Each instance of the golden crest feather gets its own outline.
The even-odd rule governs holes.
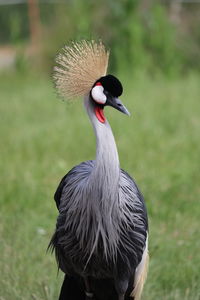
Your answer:
[[[57,56],[56,59],[56,65],[54,68],[54,72],[53,77],[55,84],[55,86],[60,96],[64,97],[66,99],[71,99],[77,97],[86,95],[90,90],[95,82],[97,80],[101,77],[106,75],[108,65],[109,53],[101,41],[96,42],[92,40],[93,41],[89,41],[83,40],[78,42],[74,42],[69,46],[65,46]]]

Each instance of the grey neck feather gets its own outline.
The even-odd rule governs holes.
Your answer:
[[[92,177],[95,182],[95,186],[98,182],[103,192],[107,194],[113,193],[116,188],[118,192],[119,172],[120,171],[119,164],[119,159],[116,145],[114,137],[110,126],[107,119],[105,123],[101,123],[97,118],[94,112],[94,107],[91,101],[87,97],[85,100],[85,106],[90,119],[93,126],[96,137],[96,155],[95,166],[92,173]]]
[[[120,171],[118,154],[117,149],[110,125],[106,119],[106,123],[101,123],[97,118],[94,111],[94,105],[87,95],[84,103],[94,129],[96,137],[96,157],[95,164],[87,183],[87,191],[88,197],[91,201],[91,211],[95,216],[97,224],[95,236],[96,237],[91,254],[94,252],[98,242],[99,237],[102,239],[104,248],[105,255],[114,256],[116,253],[120,228],[119,211],[119,181]]]

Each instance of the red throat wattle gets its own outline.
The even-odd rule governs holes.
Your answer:
[[[103,109],[101,107],[97,106],[95,108],[95,114],[97,118],[101,123],[105,123],[106,119],[104,115]]]

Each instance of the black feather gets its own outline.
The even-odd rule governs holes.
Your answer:
[[[117,97],[121,96],[123,92],[123,87],[121,83],[115,76],[111,75],[106,75],[97,80],[94,85],[94,87],[97,82],[100,82],[106,91],[110,93],[112,96]]]

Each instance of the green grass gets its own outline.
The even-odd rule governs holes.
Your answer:
[[[57,213],[53,198],[53,194],[61,177],[75,164],[95,157],[95,141],[91,127],[80,102],[71,105],[57,100],[49,79],[16,75],[0,76],[0,102],[1,112],[0,125],[1,141],[0,178],[1,182],[0,239],[0,300],[53,300],[57,299],[63,274],[57,275],[57,269],[54,257],[45,251],[54,229]],[[129,80],[125,77],[125,92],[122,99],[132,113],[131,119],[110,108],[105,109],[114,132],[120,155],[121,167],[128,171],[136,180],[145,197],[150,219],[150,264],[149,273],[142,300],[200,300],[200,235],[199,231],[200,209],[199,203],[200,185],[199,167],[200,147],[200,88],[198,75],[191,75],[186,78],[169,81],[159,78],[150,80],[144,77]]]

